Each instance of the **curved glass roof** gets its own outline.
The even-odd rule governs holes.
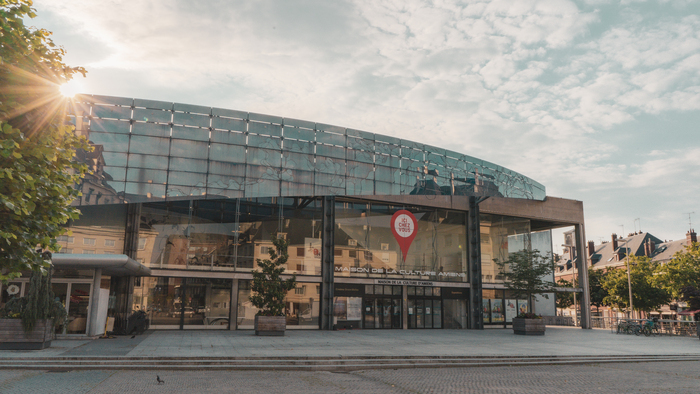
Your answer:
[[[115,97],[82,95],[77,97],[72,109],[78,132],[85,133],[96,147],[95,152],[84,154],[93,167],[93,174],[84,181],[93,188],[83,185],[83,194],[89,193],[94,199],[83,204],[147,201],[185,198],[222,198],[341,195],[353,196],[390,195],[463,195],[496,196],[544,200],[545,186],[509,169],[463,154],[415,142],[367,132],[319,123],[239,111],[167,102]]]

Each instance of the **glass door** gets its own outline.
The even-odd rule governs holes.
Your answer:
[[[52,290],[56,299],[63,304],[64,308],[67,306],[68,283],[51,283]],[[66,326],[62,324],[56,327],[55,332],[57,334],[65,334]]]
[[[376,300],[367,298],[364,301],[364,328],[375,328],[375,308],[374,304]]]
[[[83,283],[70,283],[70,297],[68,307],[68,323],[66,327],[66,334],[85,334],[88,320],[88,314],[90,298],[91,284]]]

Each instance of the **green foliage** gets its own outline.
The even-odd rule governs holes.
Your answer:
[[[680,291],[681,296],[680,300],[687,302],[688,306],[688,310],[700,310],[700,289],[692,286],[685,286]]]
[[[700,244],[694,243],[686,246],[685,250],[677,252],[669,262],[663,265],[657,267],[655,278],[655,284],[670,293],[671,297],[676,300],[682,298],[682,289],[689,287],[697,289],[700,289]]]
[[[37,320],[48,319],[52,319],[57,327],[66,323],[67,314],[64,306],[61,302],[57,301],[51,287],[52,269],[47,270],[36,270],[32,271],[26,296],[22,297],[14,297],[8,301],[0,311],[0,317],[5,318],[13,318],[17,317],[21,318],[25,332],[30,332],[33,330]],[[50,260],[46,261],[50,265]],[[43,258],[47,257],[46,253]]]
[[[602,281],[605,274],[604,270],[600,270],[589,268],[588,272],[590,295],[590,303],[598,309],[602,306],[608,306],[604,299],[608,296],[608,293],[602,285]]]
[[[647,312],[657,309],[671,300],[670,294],[664,289],[655,285],[654,273],[658,270],[659,263],[652,261],[649,257],[643,256],[630,256],[629,258],[633,305],[635,309]],[[620,269],[615,269],[607,270],[601,280],[601,284],[603,288],[609,294],[603,299],[606,304],[622,309],[629,307],[629,292],[627,271],[624,267]]]
[[[548,295],[543,293],[553,292],[555,288],[554,284],[551,278],[555,268],[555,264],[551,256],[542,256],[538,250],[528,250],[524,249],[510,254],[507,260],[502,262],[497,260],[494,260],[499,267],[503,275],[506,280],[505,284],[507,288],[513,291],[513,297],[519,297],[526,296],[529,301],[533,294],[542,294],[544,298],[548,299]],[[532,302],[528,302],[528,312],[531,312],[531,306]]]
[[[568,308],[573,305],[574,301],[574,297],[572,292],[556,292],[556,307],[560,309],[564,309]],[[557,280],[557,287],[568,288],[573,288],[574,284],[570,281],[562,279]]]
[[[286,280],[281,280],[280,275],[286,270],[282,265],[286,264],[288,257],[287,249],[288,245],[286,240],[273,236],[272,241],[275,248],[269,248],[270,259],[261,260],[257,258],[257,264],[260,270],[252,271],[253,279],[251,289],[254,294],[249,297],[252,304],[259,309],[257,314],[263,316],[284,316],[285,305],[284,300],[286,293],[296,287],[296,276]]]
[[[24,18],[33,18],[35,14],[29,0],[0,0],[0,113],[0,280],[4,281],[18,277],[23,270],[47,269],[49,265],[34,251],[38,248],[57,252],[59,248],[55,238],[64,233],[63,224],[78,217],[79,211],[68,206],[80,193],[73,187],[87,170],[86,166],[77,162],[74,158],[76,149],[90,149],[85,138],[75,136],[66,116],[67,100],[61,97],[58,91],[59,85],[70,80],[75,73],[85,73],[85,69],[68,67],[61,62],[65,51],[49,39],[50,32],[42,29],[29,28],[24,25]]]

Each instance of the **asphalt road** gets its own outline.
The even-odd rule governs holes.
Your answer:
[[[161,373],[148,371],[94,370],[53,372],[25,370],[0,370],[0,394],[48,393],[227,393],[426,393],[587,393],[700,393],[700,363],[695,362],[663,362],[511,367],[435,368],[386,370],[368,370],[343,373],[323,372],[257,371],[165,371]],[[156,373],[166,383],[157,385]]]

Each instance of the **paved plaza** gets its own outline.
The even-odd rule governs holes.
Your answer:
[[[40,351],[0,351],[0,359],[8,357],[113,356],[144,357],[321,357],[382,356],[563,356],[581,355],[600,356],[631,355],[678,355],[685,354],[700,355],[700,342],[697,337],[647,337],[612,333],[603,329],[583,330],[578,328],[548,326],[546,336],[515,336],[511,329],[463,330],[358,330],[336,331],[288,330],[284,337],[256,337],[252,331],[186,331],[174,330],[150,331],[133,339],[129,336],[119,336],[113,339],[77,340],[55,340],[51,348]]]
[[[376,370],[367,370],[344,373],[323,372],[255,371],[166,371],[162,372],[138,371],[81,371],[55,372],[20,370],[0,371],[0,392],[5,394],[96,393],[303,393],[533,393],[541,394],[552,393],[687,393],[697,394],[700,390],[700,382],[698,361],[690,362],[665,362],[542,366]],[[161,385],[156,384],[156,373],[166,382]]]
[[[233,357],[309,358],[318,357],[394,357],[475,356],[508,358],[539,356],[586,356],[603,357],[632,356],[637,361],[649,358],[650,362],[620,362],[610,359],[606,362],[505,366],[497,366],[485,362],[469,368],[434,365],[430,368],[367,368],[349,371],[287,370],[208,370],[204,367],[181,370],[157,366],[153,370],[112,368],[86,370],[78,368],[38,369],[0,369],[0,393],[209,393],[525,393],[699,393],[700,388],[700,341],[695,337],[653,337],[618,335],[606,330],[586,330],[564,327],[549,327],[544,337],[513,336],[512,330],[440,330],[288,331],[285,337],[255,337],[251,331],[151,331],[135,337],[120,336],[113,339],[75,340],[61,339],[54,342],[52,348],[41,351],[0,351],[0,361],[43,359],[59,362],[69,359],[123,358],[127,362],[141,358],[163,359]],[[653,357],[689,355],[693,360],[666,362]],[[156,374],[166,383],[157,385]]]

